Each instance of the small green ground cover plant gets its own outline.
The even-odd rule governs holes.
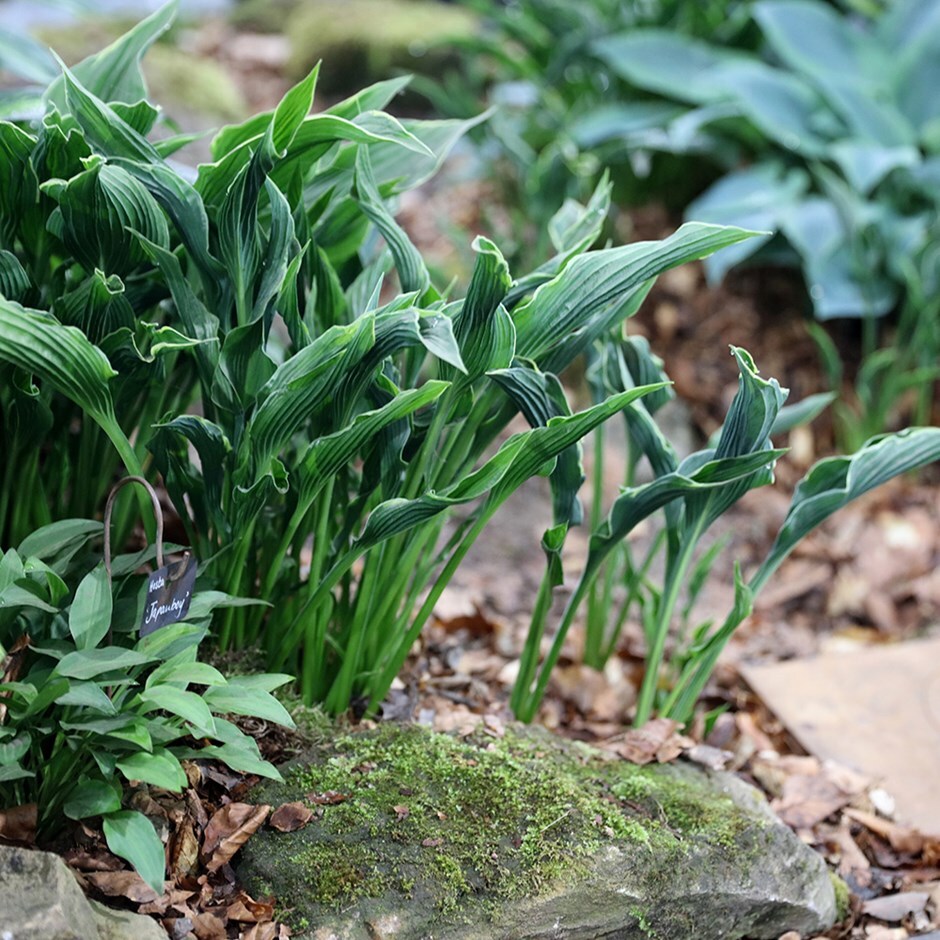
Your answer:
[[[226,608],[214,634],[222,648],[257,647],[272,669],[295,673],[304,699],[339,714],[354,704],[377,710],[455,570],[511,492],[535,475],[550,478],[553,508],[548,579],[536,603],[535,625],[543,623],[566,532],[582,521],[580,440],[604,421],[624,413],[662,477],[651,490],[627,489],[595,536],[597,566],[636,520],[663,506],[672,574],[651,635],[651,676],[656,675],[678,588],[702,532],[746,490],[769,479],[777,455],[768,441],[784,394],[739,351],[742,387],[717,446],[676,467],[649,417],[668,382],[654,370],[625,372],[584,411],[575,412],[557,375],[582,354],[607,355],[660,272],[739,243],[755,234],[733,226],[689,223],[664,240],[592,250],[610,207],[610,184],[603,180],[585,206],[568,201],[548,226],[555,255],[533,271],[514,277],[498,247],[483,236],[475,240],[476,264],[465,296],[435,285],[420,253],[393,216],[394,198],[432,174],[468,121],[399,121],[382,111],[404,82],[381,82],[324,112],[311,114],[317,70],[289,91],[277,108],[216,133],[210,161],[191,173],[168,158],[190,138],[149,139],[160,111],[146,100],[138,60],[173,17],[170,3],[99,54],[63,72],[46,90],[42,116],[0,122],[0,245],[5,274],[0,295],[2,439],[22,475],[5,479],[1,505],[2,545],[20,545],[39,524],[95,512],[118,469],[162,479],[210,585],[230,596],[259,597],[270,606]],[[938,456],[936,433],[927,428],[890,439],[810,474],[793,510],[813,525],[867,487]],[[531,718],[557,650],[536,679],[530,666],[513,706]],[[703,671],[733,626],[728,626],[695,662]],[[698,671],[680,686],[683,704],[703,682]],[[780,544],[783,555],[808,528],[802,520]],[[520,413],[530,428],[506,437],[507,424]],[[463,507],[459,523],[445,529],[455,507]],[[115,529],[130,531],[129,508]]]
[[[706,262],[706,271],[715,282],[733,265],[761,260],[798,266],[802,270],[816,319],[858,318],[863,321],[863,361],[855,381],[855,402],[838,406],[842,440],[853,448],[872,434],[897,425],[899,409],[921,424],[931,420],[940,355],[940,308],[935,300],[940,280],[936,246],[940,213],[937,182],[940,169],[940,111],[935,93],[937,53],[940,48],[940,10],[929,0],[904,0],[860,14],[839,10],[820,0],[760,0],[751,9],[764,41],[756,53],[661,30],[639,29],[599,38],[592,47],[607,67],[636,89],[655,95],[658,107],[677,106],[679,112],[627,139],[628,145],[696,156],[722,169],[725,175],[686,208],[686,217],[766,230],[765,234]],[[835,388],[841,386],[843,362],[829,335],[816,324],[813,329]]]
[[[185,619],[140,636],[149,579],[133,573],[153,558],[153,549],[116,557],[109,569],[90,560],[90,543],[102,536],[102,524],[93,520],[68,519],[42,527],[0,557],[0,650],[5,672],[0,690],[0,804],[4,809],[36,805],[36,839],[41,845],[59,837],[71,820],[99,819],[110,850],[130,862],[152,889],[162,894],[165,868],[164,847],[151,822],[139,811],[125,807],[133,788],[141,783],[179,793],[189,786],[181,761],[196,758],[220,760],[235,770],[280,780],[279,772],[261,757],[256,743],[231,720],[233,715],[252,715],[291,727],[291,717],[270,691],[291,680],[289,676],[264,674],[228,678],[198,658],[198,647],[207,635],[214,610],[247,602],[196,586]]]

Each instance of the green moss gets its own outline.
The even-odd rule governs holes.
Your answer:
[[[272,804],[305,797],[316,808],[320,818],[301,832],[250,840],[245,849],[249,887],[253,870],[279,885],[281,904],[304,911],[312,921],[311,903],[324,912],[335,912],[363,899],[380,899],[391,894],[429,902],[443,919],[487,910],[495,901],[534,895],[565,879],[575,879],[587,871],[587,859],[603,846],[626,842],[648,846],[657,859],[653,877],[665,885],[677,855],[705,842],[724,852],[741,826],[755,826],[729,800],[663,767],[652,769],[602,759],[596,751],[528,729],[520,735],[510,729],[500,741],[483,735],[462,739],[389,723],[368,732],[351,733],[337,726],[308,759],[286,771],[284,784],[268,785],[255,798]]]
[[[843,921],[851,914],[851,893],[849,888],[845,881],[836,874],[830,871],[830,878],[832,882],[835,898],[837,917],[839,922]]]

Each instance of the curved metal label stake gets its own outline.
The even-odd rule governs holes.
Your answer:
[[[136,483],[144,487],[150,496],[156,521],[156,537],[155,541],[157,569],[150,575],[139,635],[143,637],[162,627],[184,619],[189,609],[195,580],[197,567],[195,558],[187,551],[181,561],[164,565],[163,542],[164,523],[162,510],[155,490],[143,477],[129,476],[119,481],[111,490],[106,504],[104,516],[104,561],[109,584],[112,578],[112,564],[110,534],[111,517],[115,498],[122,487],[130,483]],[[111,637],[109,629],[108,639],[110,643]]]

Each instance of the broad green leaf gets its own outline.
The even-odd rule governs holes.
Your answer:
[[[658,242],[645,242],[588,253],[574,258],[559,276],[538,288],[533,296],[513,310],[517,339],[517,355],[538,360],[574,330],[584,325],[597,311],[618,300],[627,292],[663,272],[686,262],[702,258],[722,248],[742,241],[756,233],[736,228],[686,222],[674,235]]]
[[[827,458],[815,464],[797,486],[787,516],[767,557],[749,583],[756,594],[801,539],[832,514],[859,496],[891,479],[940,459],[940,428],[912,428],[896,433],[873,438],[854,454],[848,456]]]
[[[34,39],[26,32],[19,30],[15,32],[0,28],[0,68],[10,74],[45,87],[57,77],[57,69],[47,47]]]
[[[23,557],[33,557],[48,561],[64,551],[76,545],[84,545],[89,539],[102,533],[103,527],[99,521],[83,519],[65,519],[44,526],[34,531],[21,542],[17,552]]]
[[[641,88],[692,104],[706,104],[719,98],[725,93],[724,85],[714,79],[721,66],[731,62],[746,60],[740,53],[724,50],[674,32],[639,28],[600,39],[593,42],[593,50],[616,75]]]
[[[149,675],[146,681],[147,690],[159,683],[169,684],[198,685],[224,685],[227,680],[217,669],[205,663],[183,660],[185,661],[170,661],[162,664]]]
[[[71,683],[67,691],[56,698],[56,704],[68,706],[76,706],[84,708],[90,708],[107,716],[115,716],[117,712],[114,704],[98,683],[77,681]]]
[[[28,752],[31,742],[31,735],[27,732],[21,732],[9,741],[4,741],[0,742],[0,766],[6,766],[18,764],[21,758]]]
[[[293,727],[294,723],[286,709],[268,692],[239,681],[241,677],[235,676],[225,686],[214,686],[207,689],[203,696],[209,707],[215,712],[245,715],[271,721],[286,727]]]
[[[215,724],[211,713],[203,697],[195,693],[178,689],[174,686],[163,683],[148,683],[147,687],[139,696],[141,702],[148,706],[148,711],[156,707],[186,720],[200,736],[212,737],[215,733]]]
[[[182,749],[178,752],[180,759],[217,759],[233,770],[245,773],[254,774],[264,778],[278,780],[282,779],[280,772],[270,763],[262,759],[256,748],[253,750],[236,744],[228,743],[219,746],[211,745],[196,749]]]
[[[79,650],[94,649],[103,638],[111,627],[112,601],[110,580],[103,564],[100,564],[78,584],[69,613],[69,630]]]
[[[160,750],[153,753],[137,752],[118,760],[115,765],[128,780],[137,780],[178,793],[187,787],[187,778],[177,758],[168,752]]]
[[[120,811],[122,794],[120,786],[103,779],[86,779],[78,781],[70,791],[63,805],[63,814],[70,819],[79,820]]]
[[[164,847],[153,826],[147,818],[139,812],[123,810],[105,815],[103,819],[103,829],[109,849],[116,855],[129,861],[147,884],[159,895],[163,895],[165,863]]]
[[[79,679],[90,679],[116,671],[145,664],[154,661],[154,657],[132,650],[113,647],[106,647],[99,649],[78,650],[63,656],[56,668],[56,673],[61,676]]]

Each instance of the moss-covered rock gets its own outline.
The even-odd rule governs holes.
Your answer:
[[[275,894],[282,910],[301,937],[433,937],[656,937],[666,940],[693,937],[777,937],[788,929],[821,932],[835,920],[834,890],[823,862],[774,818],[757,792],[730,775],[710,773],[690,765],[636,766],[612,760],[595,750],[530,729],[510,729],[502,740],[483,735],[463,740],[414,727],[386,724],[368,732],[339,732],[286,769],[284,784],[266,784],[252,798],[275,805],[304,799],[319,815],[298,833],[259,832],[245,847],[239,873],[254,894]]]
[[[306,74],[318,60],[323,60],[318,88],[325,93],[344,92],[401,71],[425,74],[439,74],[449,57],[445,49],[436,44],[473,35],[477,26],[475,15],[462,7],[429,0],[307,0],[286,19],[285,33],[292,43],[288,69],[296,78]]]

